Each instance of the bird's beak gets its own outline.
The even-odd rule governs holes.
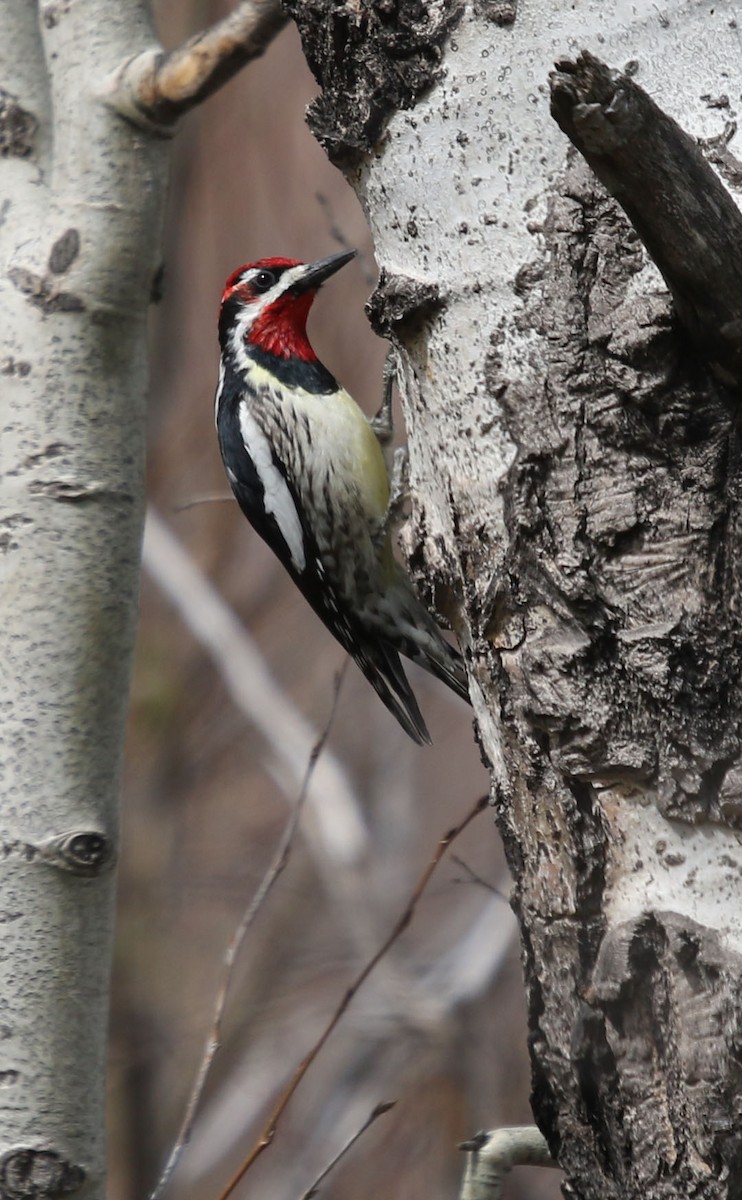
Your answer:
[[[289,290],[296,295],[304,293],[309,290],[316,289],[333,274],[356,256],[358,252],[355,249],[332,255],[303,266],[301,273]]]

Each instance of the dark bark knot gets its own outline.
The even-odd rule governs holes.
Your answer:
[[[16,157],[25,158],[30,157],[33,151],[37,122],[33,114],[22,107],[14,95],[0,88],[0,157]]]
[[[48,263],[49,270],[53,273],[59,275],[64,274],[79,255],[80,247],[80,237],[77,229],[69,228],[55,242],[51,251]]]
[[[69,13],[71,0],[49,0],[41,5],[41,17],[44,25],[47,29],[51,29],[57,26],[64,17]]]
[[[0,1161],[0,1195],[8,1200],[40,1200],[67,1195],[78,1190],[86,1180],[86,1173],[82,1167],[65,1159],[57,1151],[40,1150],[21,1146],[6,1153]]]
[[[31,365],[28,361],[14,359],[11,355],[0,360],[0,375],[21,378],[27,377],[31,372]]]
[[[373,329],[379,336],[389,338],[394,334],[414,332],[415,326],[434,314],[443,304],[438,286],[433,283],[427,283],[405,276],[393,275],[382,269],[377,286],[364,308]]]
[[[308,124],[337,167],[355,167],[380,138],[387,121],[399,109],[410,109],[440,76],[443,46],[463,13],[462,0],[450,0],[433,6],[423,0],[375,0],[355,5],[329,0],[285,0],[284,8],[295,21],[301,35],[305,56],[324,93],[308,107]]]
[[[88,877],[96,876],[113,867],[115,860],[115,850],[113,840],[98,830],[74,830],[36,843],[9,838],[0,843],[0,860],[5,862],[13,860],[25,863],[40,863],[78,875]]]
[[[517,0],[475,0],[474,7],[477,14],[499,26],[507,27],[514,24],[517,16]]]
[[[49,864],[77,875],[89,877],[97,876],[114,865],[114,848],[112,840],[99,831],[74,831],[49,840],[42,846],[42,858]]]

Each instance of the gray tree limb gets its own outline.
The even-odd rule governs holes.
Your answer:
[[[164,53],[158,45],[126,59],[109,80],[108,102],[124,116],[151,131],[172,132],[176,121],[190,109],[200,103],[227,82],[250,61],[263,53],[273,38],[288,21],[278,0],[243,0],[227,16],[169,53]]]
[[[543,1136],[535,1125],[502,1128],[489,1133],[478,1134],[470,1141],[462,1144],[460,1148],[467,1152],[467,1164],[459,1200],[500,1200],[507,1177],[514,1167],[525,1165],[547,1167],[556,1167]]]
[[[552,113],[559,125],[627,215],[669,287],[679,317],[698,348],[724,382],[739,389],[742,379],[742,214],[699,146],[629,75],[610,69],[595,56],[584,52],[575,61],[561,60],[551,78]]]

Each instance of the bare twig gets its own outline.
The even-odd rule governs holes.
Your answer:
[[[268,749],[266,768],[290,798],[302,785],[305,766],[318,736],[277,685],[244,626],[152,507],[148,508],[142,557],[146,570],[176,609],[190,631],[210,656],[235,704],[264,738]],[[359,804],[343,768],[331,753],[324,754],[309,785],[307,812],[313,819],[306,832],[313,843],[320,839],[325,856],[345,866],[357,864],[365,853],[367,842],[366,824]]]
[[[212,1025],[207,1038],[200,1064],[173,1147],[159,1179],[149,1200],[159,1200],[166,1188],[190,1138],[196,1113],[209,1072],[221,1044],[222,1021],[235,963],[247,933],[288,862],[301,813],[318,759],[325,746],[333,724],[339,695],[346,668],[347,662],[336,677],[332,707],[323,731],[311,751],[300,791],[271,862],[256,892],[231,937],[224,956],[223,969],[215,1003]]]
[[[508,900],[507,894],[475,872],[465,860],[456,855],[452,855],[452,861],[458,866],[463,869],[467,876],[466,882],[470,882],[486,890],[507,904]],[[454,882],[465,882],[464,880],[454,880]]]
[[[303,1193],[301,1200],[311,1200],[317,1193],[321,1184],[335,1167],[375,1121],[395,1106],[396,1101],[380,1103],[376,1106],[362,1125],[351,1137],[320,1173],[307,1191]]]
[[[459,1148],[468,1152],[467,1164],[459,1200],[500,1200],[505,1177],[513,1167],[526,1165],[558,1168],[558,1163],[553,1160],[544,1137],[536,1126],[524,1126],[498,1129],[492,1132],[479,1134],[469,1141],[462,1143]]]
[[[419,878],[404,909],[387,938],[358,974],[346,991],[320,1036],[302,1060],[275,1105],[258,1139],[237,1172],[220,1195],[220,1200],[226,1200],[265,1149],[269,1147],[274,1139],[279,1121],[302,1080],[335,1029],[358,991],[411,921],[419,901],[437,867],[448,849],[476,817],[488,804],[488,796],[482,796],[464,819],[441,839],[431,860]]]
[[[129,120],[152,131],[168,132],[180,116],[209,96],[235,75],[248,62],[262,54],[275,35],[283,28],[287,21],[279,0],[242,0],[230,14],[169,53],[163,53],[159,47],[154,47],[124,63],[110,82],[107,102]]]

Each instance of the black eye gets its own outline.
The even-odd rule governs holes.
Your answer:
[[[276,277],[273,272],[266,270],[260,270],[255,277],[253,281],[253,286],[257,292],[266,292],[276,284]]]

